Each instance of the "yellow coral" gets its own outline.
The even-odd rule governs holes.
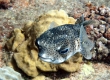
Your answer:
[[[31,55],[29,54],[28,45],[27,47],[28,41],[24,41],[22,44],[17,47],[17,51],[19,52],[14,54],[14,58],[16,61],[18,67],[23,70],[26,74],[30,76],[35,77],[39,74],[38,73],[36,66],[35,60],[31,58]],[[36,53],[35,51],[36,55],[33,55],[37,57],[37,51]]]
[[[73,18],[72,17],[68,17],[67,13],[63,10],[58,10],[60,11],[56,10],[52,10],[46,13],[47,14],[42,15],[34,21],[33,26],[32,24],[33,28],[32,26],[32,32],[35,32],[36,35],[37,33],[36,37],[40,37],[38,36],[40,35],[45,32],[45,31],[49,29],[50,23],[54,21],[55,23],[59,25],[68,24],[73,24],[77,21]]]
[[[38,69],[42,71],[57,71],[58,69],[62,69],[66,71],[71,72],[77,71],[80,67],[80,64],[82,60],[82,56],[79,54],[77,54],[67,61],[61,64],[53,64],[46,62],[43,61],[38,58],[38,50],[36,45],[35,47],[35,41],[37,37],[38,37],[44,32],[49,29],[49,26],[52,21],[53,21],[59,25],[68,24],[73,24],[77,21],[74,18],[70,17],[68,17],[67,13],[65,11],[61,10],[57,11],[59,10],[54,10],[47,12],[48,13],[42,15],[33,21],[34,22],[30,21],[29,23],[25,24],[23,28],[21,29],[14,29],[12,37],[8,40],[7,46],[10,50],[14,51],[14,59],[16,62],[18,67],[28,75],[28,76],[35,77],[41,73],[38,70]]]

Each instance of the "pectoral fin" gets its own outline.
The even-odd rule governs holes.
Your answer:
[[[90,59],[92,58],[92,54],[89,49],[82,48],[84,49],[81,50],[81,54],[85,57],[83,58]]]
[[[95,20],[90,20],[84,21],[84,15],[83,15],[78,19],[77,20],[75,24],[79,24],[84,26],[95,23]]]
[[[80,32],[80,37],[81,49],[82,49],[81,52],[83,56],[87,59],[91,59],[92,57],[92,53],[89,51],[94,47],[94,43],[89,39],[88,38],[87,34],[83,26],[84,25],[81,25]]]
[[[90,50],[94,47],[94,43],[89,39],[85,30],[83,26],[83,24],[80,29],[80,37],[81,43],[84,48],[86,48]]]

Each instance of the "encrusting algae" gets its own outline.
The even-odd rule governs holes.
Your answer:
[[[49,27],[49,26],[52,21],[54,21],[57,25],[70,24],[75,24],[76,20],[74,18],[70,17],[68,17],[67,13],[65,11],[61,10],[57,11],[59,10],[52,10],[40,16],[32,22],[31,20],[29,23],[25,24],[23,28],[21,29],[15,28],[13,32],[12,31],[12,36],[8,41],[6,45],[9,50],[14,52],[14,56],[13,54],[14,60],[15,60],[18,67],[26,74],[31,77],[36,77],[38,76],[40,72],[39,73],[38,69],[42,71],[59,71],[57,70],[61,69],[68,72],[73,72],[79,70],[80,66],[80,64],[82,61],[82,55],[78,53],[79,54],[76,54],[68,60],[60,64],[53,64],[46,62],[43,61],[39,59],[38,55],[39,51],[38,53],[38,49],[35,45],[35,42],[36,38],[37,38],[43,33],[50,28]],[[16,64],[12,64],[13,67]]]

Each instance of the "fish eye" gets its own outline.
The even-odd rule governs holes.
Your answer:
[[[38,46],[39,42],[37,40],[36,38],[35,45]]]
[[[38,42],[36,39],[35,44],[38,48],[40,52],[41,48],[42,50],[42,46],[39,45],[39,41]]]
[[[64,49],[59,51],[60,54],[66,54],[67,53],[69,49],[67,48]]]

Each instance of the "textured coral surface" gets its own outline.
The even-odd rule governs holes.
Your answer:
[[[38,58],[38,53],[37,46],[35,46],[35,42],[36,38],[40,35],[45,31],[49,29],[49,26],[53,20],[56,24],[60,25],[65,24],[74,24],[76,20],[74,18],[70,17],[69,18],[65,11],[61,10],[57,11],[58,10],[53,10],[48,12],[47,13],[42,15],[36,19],[35,20],[34,22],[30,23],[30,22],[26,24],[25,25],[22,29],[15,28],[12,34],[13,34],[11,38],[8,40],[7,45],[6,43],[8,49],[13,51],[14,53],[14,58],[17,64],[17,66],[29,76],[34,77],[36,77],[39,73],[38,69],[40,69],[42,71],[58,71],[60,69],[64,70],[68,72],[73,72],[79,70],[80,66],[81,61],[82,63],[82,58],[80,54],[78,54],[75,56],[74,56],[69,60],[61,64],[51,64],[43,61]]]

